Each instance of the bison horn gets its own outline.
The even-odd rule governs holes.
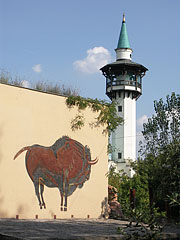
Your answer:
[[[98,162],[98,158],[96,156],[95,160],[89,161],[88,162],[89,165],[93,165],[97,163]]]

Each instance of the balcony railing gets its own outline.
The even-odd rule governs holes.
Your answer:
[[[141,83],[137,82],[138,81],[126,80],[114,80],[112,81],[108,79],[106,81],[106,87],[117,86],[123,85],[128,86],[132,86],[136,87],[141,88]]]

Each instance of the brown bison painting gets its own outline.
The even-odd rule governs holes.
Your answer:
[[[27,150],[25,158],[27,171],[30,177],[34,184],[35,190],[36,195],[38,199],[41,210],[43,206],[46,209],[46,205],[43,196],[44,189],[44,185],[51,188],[58,188],[60,192],[61,200],[61,209],[63,212],[63,199],[64,201],[64,211],[67,211],[67,197],[73,194],[77,187],[82,188],[85,181],[89,180],[91,171],[91,166],[97,163],[99,159],[91,160],[91,155],[90,150],[87,146],[83,146],[81,143],[66,136],[64,136],[57,140],[52,146],[48,147],[37,145],[28,146],[23,148],[15,155],[14,160],[23,152]]]

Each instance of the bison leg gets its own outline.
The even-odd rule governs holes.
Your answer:
[[[69,185],[67,181],[68,180],[66,180],[64,192],[64,196],[65,200],[64,205],[64,211],[67,211],[67,200],[69,189]]]
[[[58,187],[60,194],[61,201],[60,210],[63,211],[63,207],[64,193],[63,184],[64,180],[63,182],[63,177],[61,174],[58,179],[59,184]]]
[[[64,195],[60,190],[61,202],[61,211],[64,211],[62,210],[67,211],[67,199],[66,192]],[[63,201],[64,203],[64,208],[63,207]],[[65,198],[65,202],[64,202],[64,198]]]
[[[64,198],[63,194],[61,194],[61,211],[63,211],[63,198]]]
[[[42,205],[39,192],[39,182],[38,181],[34,181],[35,192],[39,202],[40,209],[42,209]]]
[[[44,184],[41,183],[40,186],[40,191],[42,203],[42,208],[43,206],[45,210],[46,209],[46,205],[44,201],[43,195],[44,189]]]
[[[63,197],[64,199],[63,192],[60,190],[62,189],[59,189],[61,200],[61,206],[60,210],[63,211]]]
[[[65,211],[67,211],[67,194],[65,197],[64,210]]]

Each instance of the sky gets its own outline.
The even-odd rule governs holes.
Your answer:
[[[153,112],[153,101],[161,98],[165,99],[166,95],[170,94],[174,92],[178,94],[180,89],[180,0],[174,0],[93,0],[8,0],[0,0],[0,27],[1,31],[0,44],[0,70],[6,71],[10,72],[13,77],[18,76],[25,81],[24,84],[31,87],[38,81],[64,85],[78,90],[81,96],[86,97],[102,99],[109,99],[105,94],[105,79],[99,69],[108,63],[115,61],[115,52],[114,50],[117,46],[122,20],[123,11],[126,17],[126,23],[130,45],[133,50],[132,61],[142,64],[149,70],[143,80],[143,94],[137,101],[137,135],[142,127],[142,123],[152,116]]]

